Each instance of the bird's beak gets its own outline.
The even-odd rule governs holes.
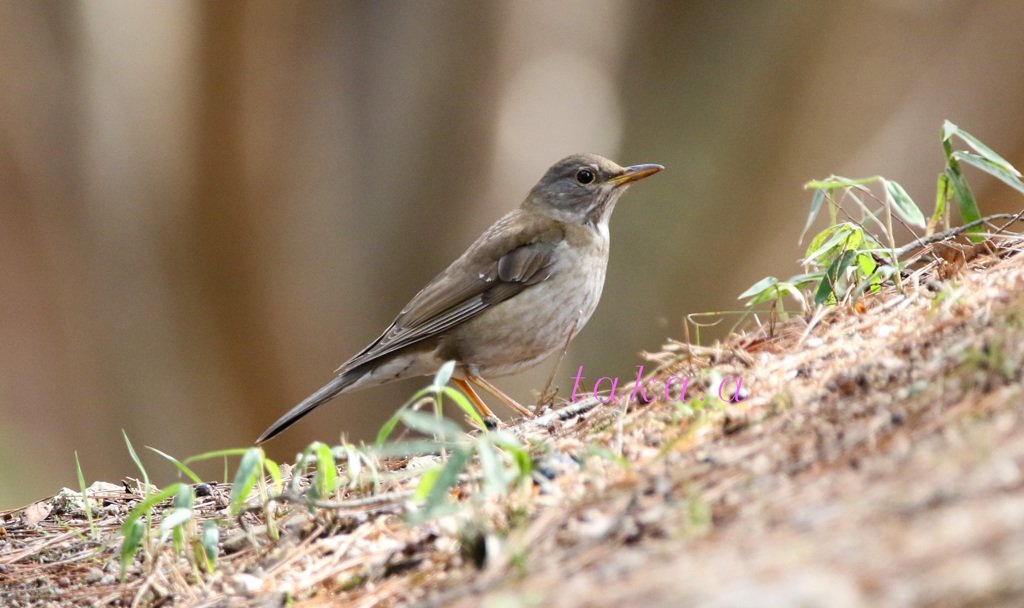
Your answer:
[[[607,181],[617,187],[622,186],[649,176],[662,170],[664,167],[657,164],[644,164],[640,165],[636,165],[625,168],[623,173]]]

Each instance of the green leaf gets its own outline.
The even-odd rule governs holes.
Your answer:
[[[879,267],[866,279],[861,282],[854,293],[854,299],[859,298],[867,289],[878,289],[878,284],[890,278],[897,271],[896,267],[887,264]]]
[[[328,497],[337,489],[338,481],[338,477],[336,465],[333,455],[329,446],[321,442],[316,442],[311,446],[313,452],[316,456],[317,468],[314,477],[314,483],[310,490],[315,490],[315,494],[314,498],[320,499],[324,499]]]
[[[849,226],[845,223],[830,226],[816,235],[809,244],[804,256],[804,263],[820,254],[818,252],[833,246],[845,237],[845,233],[849,231]]]
[[[477,443],[477,451],[484,480],[484,495],[506,495],[512,483],[518,479],[524,479],[532,468],[528,452],[526,454],[526,463],[522,462],[523,452],[521,445],[507,434],[497,442],[495,440],[497,432],[486,436]],[[503,449],[498,449],[498,445],[502,445]]]
[[[958,161],[952,147],[951,137],[959,132],[959,128],[947,120],[943,126],[943,146],[947,161],[947,168],[945,172],[957,202],[962,222],[968,224],[981,218],[980,210],[967,182],[961,174]],[[984,239],[976,234],[981,232],[983,227],[979,225],[967,230],[969,238],[972,242],[979,242]]]
[[[271,477],[275,485],[275,487],[279,492],[282,485],[282,477],[278,464],[272,460],[267,458],[264,453],[262,460],[262,465],[264,469]]]
[[[97,531],[93,519],[92,507],[91,502],[88,497],[87,489],[81,467],[77,451],[74,452],[75,456],[77,475],[81,494],[83,499],[83,507],[85,511],[89,525],[90,532],[95,538]]]
[[[860,277],[865,278],[871,276],[877,267],[877,264],[872,256],[867,254],[859,254],[856,258],[856,262],[859,269]]]
[[[442,442],[423,439],[425,440],[408,440],[397,442],[386,443],[373,446],[372,453],[376,456],[381,458],[396,457],[409,457],[432,454],[439,454],[446,448],[455,447],[456,444],[449,442]]]
[[[883,180],[883,184],[888,200],[893,206],[893,210],[906,222],[914,226],[925,227],[925,220],[923,215],[918,207],[909,196],[903,187],[895,182],[887,180]]]
[[[776,285],[779,281],[776,277],[768,276],[757,282],[741,294],[739,295],[737,299],[742,299],[756,295],[761,294],[770,288]]]
[[[787,282],[780,282],[777,288],[779,300],[780,300],[778,309],[781,315],[785,315],[785,308],[782,306],[781,297],[783,293],[788,293],[804,308],[806,308],[806,299],[801,291],[795,286]],[[822,273],[819,273],[819,277],[824,275],[823,271]]]
[[[486,429],[486,426],[481,415],[465,395],[451,387],[444,387],[444,394],[453,399],[459,408],[477,424],[479,428]]]
[[[207,452],[186,458],[183,462],[186,464],[197,461],[207,460],[215,458],[221,458],[227,456],[241,456],[253,448],[234,448],[232,449],[226,449]]]
[[[350,477],[357,478],[361,472],[363,459],[361,454],[360,454],[354,449],[347,445],[347,471]]]
[[[966,180],[960,175],[956,158],[950,158],[946,173],[950,185],[957,201],[962,222],[966,224],[981,219],[981,214],[976,201]],[[982,232],[982,226],[979,225],[967,230],[968,233],[978,233]],[[968,236],[973,242],[979,242],[984,239],[975,234]]]
[[[183,508],[192,509],[194,505],[195,496],[192,488],[185,484],[179,484],[172,505],[176,508]]]
[[[819,188],[814,192],[806,224],[800,236],[798,243],[802,243],[802,241],[807,232],[810,228],[819,212],[825,198],[825,190]]]
[[[194,495],[192,489],[188,485],[182,484],[178,484],[178,489],[172,502],[173,510],[162,519],[159,527],[161,531],[161,542],[163,542],[172,532],[189,521],[194,517]],[[176,544],[180,545],[182,538],[182,534],[176,534],[175,538]]]
[[[507,488],[507,479],[496,450],[489,442],[482,441],[477,444],[477,452],[483,476],[483,485],[484,495],[487,496],[498,494],[503,494]]]
[[[839,300],[841,296],[837,290],[839,286],[839,282],[845,271],[853,261],[857,255],[857,251],[847,250],[833,262],[828,268],[815,296],[815,304],[820,305],[828,303],[833,303]]]
[[[951,189],[947,173],[939,173],[936,191],[936,196],[935,211],[931,219],[934,224],[938,224],[945,212],[946,203],[951,194]]]
[[[948,142],[952,136],[956,134],[959,130],[958,126],[946,119],[943,124],[942,131],[943,129],[942,138],[942,142]]]
[[[869,220],[876,225],[884,232],[888,229],[877,216],[885,209],[881,208],[872,211],[860,196],[852,189],[847,191],[846,195],[857,204],[858,208],[860,208],[862,213],[861,225],[866,225]],[[865,192],[871,192],[866,189]]]
[[[942,142],[944,153],[947,159],[947,164],[950,164],[951,162],[956,163],[952,158],[953,152],[952,144],[950,139],[946,138]]]
[[[288,489],[293,493],[299,493],[299,483],[305,476],[308,471],[310,464],[313,460],[313,449],[317,442],[314,442],[306,447],[298,456],[291,477],[291,481]]]
[[[770,301],[778,297],[779,291],[779,286],[782,283],[777,283],[774,285],[767,288],[762,292],[751,297],[745,304],[746,307],[752,307],[767,301]]]
[[[835,226],[840,229],[807,257],[803,261],[804,264],[808,264],[816,258],[820,256],[824,257],[827,264],[835,256],[844,251],[858,249],[864,241],[864,234],[862,229],[852,224],[846,223]],[[814,240],[818,240],[817,236]]]
[[[153,447],[145,446],[150,450],[154,452],[168,460],[178,468],[183,473],[191,479],[194,483],[198,484],[203,483],[201,478],[191,471],[188,467],[171,456]]]
[[[131,457],[142,474],[145,487],[144,494],[148,494],[149,488],[149,483],[148,474],[145,469],[135,451],[130,441],[127,436],[126,432],[122,428],[122,433]]]
[[[214,571],[216,560],[218,554],[219,536],[219,528],[216,522],[211,519],[203,523],[201,541],[200,541],[203,548],[206,559],[206,565],[207,571],[211,573]]]
[[[420,481],[414,491],[412,499],[417,502],[425,500],[428,495],[432,492],[433,488],[441,474],[443,467],[439,466],[429,468],[424,470],[420,477]]]
[[[750,307],[769,301],[773,300],[779,297],[779,293],[782,288],[783,283],[780,282],[774,286],[767,289],[763,292],[749,299],[745,306]]]
[[[862,249],[865,242],[865,234],[863,229],[859,227],[851,229],[850,233],[841,250],[858,250]]]
[[[1019,173],[1007,171],[1003,166],[996,164],[984,158],[965,152],[954,152],[954,157],[958,160],[975,167],[993,176],[1002,181],[1024,195],[1024,183],[1019,178]]]
[[[488,434],[488,438],[492,444],[501,448],[511,457],[517,471],[520,481],[525,480],[530,474],[533,468],[533,461],[530,453],[517,438],[510,434],[503,431],[496,431]]]
[[[353,446],[347,444],[343,446],[343,456],[346,462],[346,472],[349,479],[348,487],[352,488],[356,487],[363,465],[363,455],[358,452]]]
[[[423,516],[425,518],[433,518],[444,513],[443,507],[446,503],[449,491],[456,485],[459,476],[464,470],[469,459],[470,451],[466,449],[453,450],[445,464],[430,485],[430,489],[425,498]]]
[[[825,180],[814,180],[804,185],[805,189],[813,188],[831,190],[835,190],[843,188],[849,188],[867,185],[875,182],[879,179],[877,176],[873,177],[856,179],[847,178],[840,176],[832,176]]]
[[[126,518],[121,527],[120,531],[124,539],[120,553],[121,569],[121,579],[124,580],[127,567],[140,547],[147,528],[140,518],[148,515],[154,506],[173,495],[175,495],[183,484],[177,483],[147,496],[135,506]]]
[[[183,484],[179,483],[175,483],[168,487],[154,493],[145,498],[136,505],[129,514],[122,527],[122,533],[130,525],[148,512],[157,504],[176,494]]]
[[[803,288],[809,285],[818,283],[824,275],[824,271],[816,271],[814,272],[795,275],[787,280],[786,283],[791,284],[798,288]]]
[[[145,526],[142,521],[135,519],[130,522],[126,521],[122,526],[121,531],[124,538],[121,549],[120,556],[120,577],[122,584],[125,580],[127,567],[132,561],[141,544],[145,530]]]
[[[432,386],[435,392],[441,392],[443,388],[450,380],[454,372],[456,363],[453,359],[446,362],[440,367],[435,375]]]
[[[160,524],[160,529],[166,533],[174,528],[183,524],[190,520],[193,516],[193,510],[189,508],[175,508],[171,513],[164,517]]]
[[[246,450],[243,455],[233,482],[230,500],[232,514],[236,515],[244,505],[246,499],[257,482],[258,478],[262,473],[260,464],[262,449],[254,447]]]
[[[404,408],[400,409],[387,420],[378,432],[375,442],[378,446],[383,444],[391,434],[400,420],[400,416],[404,410]]]
[[[458,424],[444,418],[437,416],[409,410],[405,410],[400,418],[404,425],[411,429],[443,439],[464,435],[462,429]]]
[[[981,158],[988,162],[993,164],[1006,173],[1019,178],[1022,174],[1007,161],[975,137],[967,132],[960,129],[948,121],[945,122],[953,129],[952,132],[947,131],[944,124],[944,137],[948,139],[955,134],[965,141],[968,145],[976,151]]]

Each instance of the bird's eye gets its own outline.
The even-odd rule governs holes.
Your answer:
[[[575,177],[578,183],[585,185],[592,183],[595,179],[595,176],[593,172],[587,169],[581,169],[576,173]]]

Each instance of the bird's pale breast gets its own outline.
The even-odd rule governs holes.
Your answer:
[[[608,257],[608,234],[606,225],[595,228],[575,226],[556,250],[556,262],[551,276],[546,280],[489,309],[453,331],[444,341],[443,349],[458,353],[458,360],[475,374],[485,377],[497,377],[515,374],[535,366],[543,359],[565,347],[569,334],[581,330],[596,308],[602,292]],[[468,335],[472,340],[463,339]]]

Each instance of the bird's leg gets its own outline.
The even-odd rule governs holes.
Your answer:
[[[477,394],[467,381],[456,378],[452,378],[452,380],[469,398],[485,418],[497,418],[494,414]]]
[[[496,397],[510,407],[517,411],[525,417],[530,418],[534,417],[534,413],[514,400],[488,381],[478,375],[467,374],[468,380],[476,384]]]

